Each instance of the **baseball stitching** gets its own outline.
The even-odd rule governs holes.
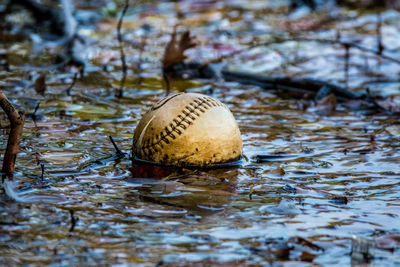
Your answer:
[[[227,108],[226,106],[210,97],[200,97],[195,99],[187,105],[185,107],[169,124],[170,125],[166,126],[162,132],[152,137],[145,140],[143,145],[140,151],[146,156],[153,153],[158,151],[156,147],[158,145],[161,149],[163,146],[162,142],[168,145],[170,141],[176,139],[176,134],[180,135],[203,113],[210,108],[219,106]]]

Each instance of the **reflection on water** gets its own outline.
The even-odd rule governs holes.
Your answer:
[[[220,81],[192,81],[172,84],[175,89],[206,93],[226,103],[238,120],[244,143],[244,160],[239,168],[207,170],[176,170],[132,165],[131,159],[117,157],[108,136],[113,136],[120,149],[129,154],[133,131],[141,115],[164,94],[157,58],[168,38],[157,23],[161,20],[170,26],[167,16],[174,4],[165,2],[156,7],[155,14],[142,19],[153,27],[143,65],[143,81],[141,85],[129,80],[124,97],[117,100],[108,84],[118,83],[119,70],[104,75],[92,74],[93,79],[78,80],[69,97],[63,92],[69,86],[55,73],[48,74],[51,81],[45,97],[37,97],[32,88],[14,83],[22,72],[16,64],[10,73],[0,71],[3,84],[17,84],[5,94],[24,110],[31,111],[40,100],[39,118],[34,122],[30,116],[26,122],[14,181],[4,183],[0,194],[0,262],[3,266],[20,264],[82,266],[128,264],[150,266],[222,265],[262,265],[295,261],[312,262],[316,264],[359,264],[369,240],[379,240],[373,251],[372,263],[378,265],[400,264],[399,242],[400,208],[400,149],[397,118],[388,114],[372,115],[350,111],[340,106],[332,116],[319,116],[309,110],[300,108],[299,100],[281,98],[269,91],[254,87]],[[329,80],[342,79],[343,74],[334,48],[316,43],[285,42],[271,47],[256,49],[228,60],[231,68],[300,75],[310,75]],[[251,41],[251,29],[255,35],[278,25],[281,10],[258,9],[265,1],[250,1],[247,7],[237,0],[210,11],[198,7],[197,15],[183,21],[188,25],[194,25],[198,37],[230,44],[229,50]],[[368,45],[372,31],[361,32],[362,26],[370,23],[371,17],[352,11],[359,19],[335,22],[349,35],[359,34],[365,37]],[[92,46],[97,53],[89,54],[89,59],[95,63],[106,59],[114,38],[111,33]],[[399,31],[398,21],[388,11],[382,15],[385,20],[383,31],[393,51],[399,48],[390,33]],[[355,54],[356,64],[352,68],[350,85],[366,81],[358,66],[359,54]],[[202,46],[189,55],[206,58],[209,52],[216,53],[224,46]],[[389,63],[378,66],[375,74],[388,71],[397,73],[400,66]],[[349,255],[356,242],[366,242],[355,257]],[[129,46],[126,52],[129,60],[135,61],[136,50]],[[223,32],[243,32],[227,39]],[[4,133],[0,139],[3,150],[7,137]],[[333,31],[332,27],[317,35],[325,36]],[[42,180],[40,164],[44,165],[44,175]],[[183,1],[181,6],[191,5],[189,1]],[[369,58],[372,67],[376,59]],[[72,221],[77,223],[70,232]]]

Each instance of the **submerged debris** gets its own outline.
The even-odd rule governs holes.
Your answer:
[[[370,240],[362,237],[354,236],[353,235],[352,241],[351,252],[351,256],[352,260],[360,262],[369,262],[374,258],[375,250],[375,244],[374,240]]]

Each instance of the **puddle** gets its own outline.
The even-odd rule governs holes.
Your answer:
[[[115,149],[107,136],[112,136],[120,149],[128,155],[132,144],[133,131],[142,114],[165,95],[160,59],[179,15],[182,25],[179,30],[189,29],[198,37],[199,45],[187,53],[189,60],[203,61],[246,48],[255,42],[267,43],[290,32],[312,39],[335,38],[339,29],[343,38],[357,37],[358,43],[374,49],[376,16],[372,11],[348,9],[344,7],[318,10],[314,13],[289,15],[288,6],[280,1],[244,1],[187,1],[151,3],[129,10],[123,28],[126,40],[125,51],[129,68],[123,98],[115,98],[121,76],[115,17],[104,18],[94,24],[82,24],[80,32],[89,42],[82,55],[89,64],[86,76],[77,80],[68,97],[65,91],[73,80],[74,72],[47,72],[47,91],[43,97],[34,93],[32,75],[43,69],[43,62],[52,56],[51,51],[32,53],[30,40],[0,43],[0,54],[10,53],[10,71],[0,67],[1,89],[19,108],[31,113],[40,101],[36,116],[28,116],[17,161],[15,178],[12,184],[5,183],[0,190],[0,265],[83,265],[192,266],[305,265],[346,265],[362,263],[362,250],[351,256],[353,238],[377,240],[371,265],[400,265],[399,241],[400,223],[400,150],[398,116],[388,113],[370,114],[340,106],[330,116],[319,116],[313,109],[303,108],[308,100],[286,97],[266,88],[213,79],[171,81],[172,92],[184,91],[205,93],[227,104],[238,121],[244,143],[244,158],[239,167],[231,169],[170,171],[136,168],[129,159],[116,157]],[[232,70],[253,72],[273,76],[312,77],[345,85],[344,49],[339,45],[310,41],[288,40],[245,50],[224,60],[224,64]],[[352,48],[347,85],[356,91],[365,83],[376,77],[398,77],[400,64]],[[398,10],[388,9],[381,12],[383,38],[389,57],[400,58]],[[398,81],[369,87],[372,94],[400,96]],[[112,14],[112,4],[101,10],[92,4],[79,3],[77,8],[82,11],[86,9],[97,14]],[[137,70],[140,38],[144,35],[143,24],[148,27],[140,74]],[[0,143],[3,153],[7,140],[6,130],[1,129]]]

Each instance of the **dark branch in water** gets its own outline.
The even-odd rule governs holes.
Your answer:
[[[119,89],[116,95],[120,99],[123,95],[123,90],[125,83],[127,72],[127,67],[126,60],[123,47],[123,43],[121,31],[121,27],[122,25],[123,19],[129,7],[129,0],[125,0],[125,4],[118,22],[117,27],[117,37],[119,45],[120,54],[122,66],[122,75],[121,84]]]
[[[35,107],[33,114],[33,116],[36,116],[36,114],[40,106],[40,100]]]
[[[9,118],[11,127],[8,140],[6,149],[3,160],[3,164],[2,171],[5,175],[3,175],[3,181],[6,176],[12,178],[15,167],[15,163],[17,155],[19,149],[19,145],[25,120],[24,112],[20,111],[18,112],[9,101],[0,89],[0,105]]]
[[[41,171],[41,180],[43,181],[44,177],[45,165],[44,167],[45,163],[49,163],[44,161],[41,158],[41,157],[40,153],[36,153],[35,156],[36,160],[36,164],[39,165],[40,165]]]
[[[344,45],[345,51],[345,64],[344,66],[345,80],[346,89],[348,89],[349,75],[349,68],[350,52],[350,46],[347,44]]]
[[[121,159],[125,158],[126,154],[124,153],[120,150],[111,136],[109,136],[109,138],[116,151],[116,154],[100,159],[94,160],[90,162],[84,164],[79,167],[78,168],[79,171],[86,171],[95,169],[100,168],[104,166],[109,162],[113,161],[117,163],[121,161]]]
[[[70,96],[71,92],[72,89],[76,82],[78,74],[78,72],[74,72],[76,73],[74,74],[73,79],[70,85],[66,90],[67,95]]]
[[[71,225],[69,231],[71,233],[73,232],[76,225],[77,220],[78,219],[74,217],[74,212],[75,211],[71,210],[70,211]]]
[[[138,77],[138,82],[136,82],[140,85],[142,83],[143,79],[141,75],[142,70],[143,54],[145,49],[147,37],[145,34],[142,38],[141,43],[139,49],[139,56],[136,73],[137,73]]]
[[[367,81],[362,84],[364,85],[368,84],[381,83],[400,83],[400,77],[379,77],[375,78],[371,78],[373,79]]]
[[[166,84],[166,92],[165,96],[168,96],[170,92],[170,84],[168,76],[165,72],[164,70],[163,73],[163,78]]]
[[[274,89],[303,94],[309,94],[315,97],[322,88],[329,89],[329,92],[335,94],[339,100],[359,100],[367,98],[363,95],[356,94],[340,86],[323,80],[308,78],[274,77],[244,72],[230,71],[224,68],[222,71],[218,72],[208,65],[203,63],[197,63],[193,62],[191,63],[182,63],[169,66],[166,73],[164,73],[164,78],[168,83],[168,78],[171,74],[175,78],[183,78],[184,76],[192,78],[203,78],[210,79],[220,77],[227,81],[231,81],[258,86],[267,89]]]
[[[123,156],[125,155],[118,147],[112,137],[113,136],[109,136],[109,138],[111,142],[115,149],[118,156]]]
[[[45,171],[44,164],[42,163],[40,164],[41,170],[41,180],[45,179],[44,178],[44,169]]]
[[[362,99],[362,96],[356,94],[341,87],[334,84],[328,82],[315,79],[303,78],[277,77],[269,77],[261,75],[254,74],[241,72],[234,72],[226,70],[222,70],[222,75],[225,80],[239,82],[245,84],[249,84],[259,86],[264,88],[268,88],[286,90],[298,92],[303,93],[311,93],[316,95],[321,88],[325,86],[327,87],[339,98],[347,100],[353,100]]]
[[[41,116],[37,114],[38,111],[40,107],[40,103],[42,102],[38,101],[35,107],[33,112],[31,113],[26,114],[26,116],[30,117],[33,121],[35,124],[36,126],[36,121],[39,120],[40,120]]]
[[[382,31],[381,33],[382,21],[381,14],[379,13],[377,13],[377,45],[377,49],[378,55],[382,55],[382,54],[384,50],[384,46],[382,40]]]

